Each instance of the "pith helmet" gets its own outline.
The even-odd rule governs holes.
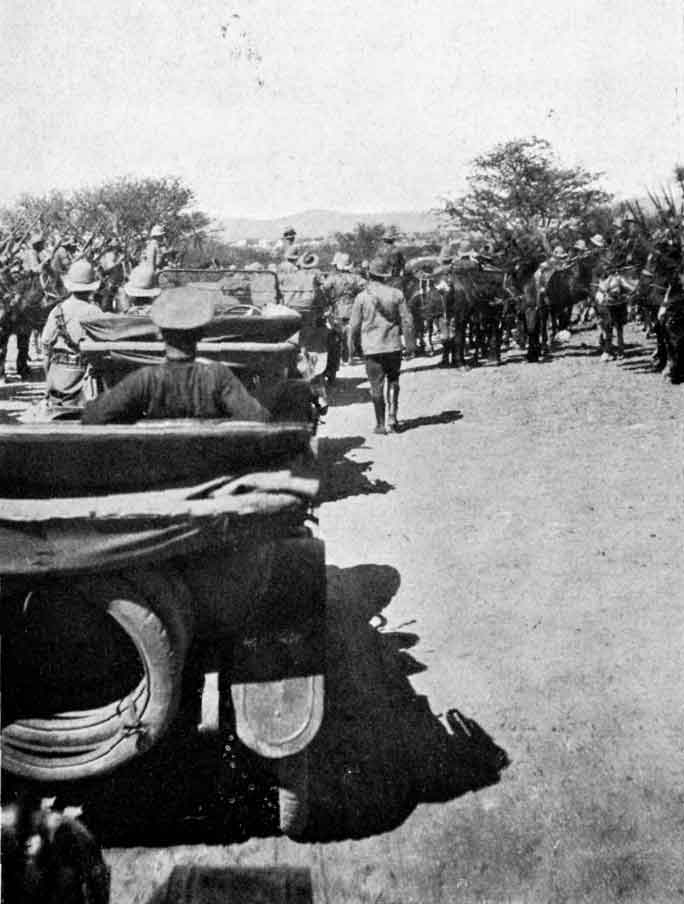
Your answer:
[[[339,271],[349,272],[352,268],[352,262],[349,253],[337,252],[334,257],[333,262],[333,266]]]
[[[88,260],[81,258],[72,263],[66,275],[63,279],[64,287],[70,292],[94,292],[99,288],[100,282],[96,277],[93,267]]]
[[[582,252],[587,250],[587,246],[585,241],[583,239],[579,239],[574,243],[573,248],[578,251]]]
[[[155,224],[152,228],[150,232],[150,238],[156,238],[163,237],[166,231],[164,226],[160,224]]]
[[[150,318],[161,329],[183,331],[195,331],[200,329],[210,322],[214,314],[214,304],[210,291],[195,287],[185,286],[163,290],[150,309]]]
[[[298,259],[298,266],[302,269],[312,269],[318,267],[319,261],[319,256],[312,252],[306,252]]]
[[[605,248],[605,242],[603,236],[597,233],[590,238],[590,242],[594,247],[601,248]]]
[[[143,262],[133,269],[130,274],[128,280],[124,286],[124,290],[129,297],[140,297],[155,298],[159,296],[161,291],[158,285],[157,277],[154,269],[149,263]]]
[[[392,273],[391,269],[388,269],[388,261],[383,257],[375,257],[368,266],[370,275],[381,279],[385,279],[391,277]]]

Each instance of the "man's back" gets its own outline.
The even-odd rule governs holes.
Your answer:
[[[399,290],[373,280],[356,297],[352,310],[351,325],[352,331],[361,330],[361,342],[364,354],[379,354],[401,350],[401,328],[407,333],[412,332],[412,320],[403,293]]]
[[[97,305],[75,297],[72,295],[54,307],[49,315],[41,337],[42,344],[56,349],[73,350],[85,335],[80,321],[102,316],[102,311]]]
[[[130,423],[142,418],[157,419],[192,418],[207,419],[228,418],[263,422],[269,420],[269,413],[247,390],[226,364],[185,359],[176,361],[167,359],[160,364],[144,367],[128,376],[110,390],[86,406],[82,418],[83,424]]]

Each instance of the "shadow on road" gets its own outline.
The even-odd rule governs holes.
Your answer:
[[[327,647],[325,714],[321,728],[308,749],[309,819],[303,840],[313,842],[360,838],[391,830],[403,822],[419,803],[446,801],[497,782],[509,759],[478,724],[452,709],[441,720],[431,711],[427,698],[416,694],[408,677],[427,668],[408,652],[418,643],[418,635],[400,629],[390,631],[382,613],[400,586],[399,572],[389,565],[369,564],[344,569],[328,566]],[[107,776],[59,788],[58,806],[76,804],[84,806],[84,820],[105,847],[238,843],[250,837],[278,835],[278,794],[266,762],[247,751],[227,728],[201,734],[189,729],[190,723],[182,720],[154,749]],[[5,794],[17,793],[6,785]]]
[[[581,344],[573,346],[561,347],[553,347],[550,356],[550,360],[565,358],[584,358],[601,355],[601,349],[596,345],[592,345],[582,342]]]
[[[318,442],[321,489],[320,502],[329,502],[353,496],[372,494],[385,494],[395,489],[393,485],[381,479],[370,479],[366,473],[373,465],[372,460],[356,461],[347,457],[349,452],[365,446],[366,439],[360,435],[355,437],[333,438],[321,437]]]
[[[648,373],[652,374],[660,372],[663,368],[657,369],[654,357],[654,347],[645,345],[628,346],[623,361],[619,362],[621,369],[635,373]]]
[[[336,653],[328,662],[326,693],[326,719],[310,750],[313,808],[307,834],[308,841],[326,841],[363,837],[393,829],[404,821],[419,803],[446,801],[497,782],[509,759],[475,721],[464,719],[454,711],[447,715],[446,726],[431,710],[426,698],[415,693],[408,676],[427,668],[407,652],[420,639],[413,633],[381,630],[386,623],[381,613],[399,588],[400,575],[392,566],[371,564],[344,569],[328,567],[328,614],[329,648]],[[370,620],[379,621],[381,629],[371,627]]]
[[[655,376],[662,375],[664,368],[657,368],[649,356],[644,358],[631,361],[627,363],[621,363],[619,369],[637,374],[653,375]]]
[[[400,428],[399,432],[403,433],[421,427],[453,423],[463,418],[463,413],[459,410],[446,410],[438,414],[422,416],[409,419],[402,419],[400,422]]]
[[[411,362],[403,362],[401,372],[402,376],[429,371],[441,370],[440,364],[441,360],[441,356],[436,355],[432,358],[428,357],[427,360],[432,362],[415,366],[411,366]],[[463,371],[463,367],[459,368],[444,368],[444,370]]]
[[[148,899],[147,904],[174,904],[182,902],[197,902],[201,904],[215,904],[238,901],[242,904],[262,904],[267,901],[276,904],[313,904],[313,894],[310,869],[281,866],[256,868],[242,867],[217,868],[186,866],[175,866],[166,884]]]
[[[367,378],[365,375],[361,377],[345,377],[338,374],[331,391],[331,401],[333,407],[340,407],[360,403],[365,403],[370,401],[370,395],[368,387],[360,388],[363,383],[367,384]]]

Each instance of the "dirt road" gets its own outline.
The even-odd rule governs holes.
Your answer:
[[[311,842],[299,844],[279,838],[255,838],[239,845],[108,852],[114,867],[113,902],[164,900],[162,887],[174,863],[301,870],[311,888],[296,899],[320,904],[470,902],[667,902],[684,898],[684,690],[684,558],[682,551],[684,480],[684,391],[645,371],[649,349],[633,345],[623,363],[602,364],[591,351],[596,334],[578,333],[548,364],[528,365],[512,352],[503,365],[464,372],[439,370],[436,359],[417,359],[404,366],[400,412],[407,429],[400,435],[373,437],[362,367],[346,368],[320,440],[326,480],[319,520],[331,567],[331,725],[315,758],[312,779],[319,803]],[[436,717],[454,706],[476,719],[513,760],[498,783],[461,797],[458,755]]]
[[[370,496],[352,496],[323,506],[322,523],[333,561],[346,566],[360,561],[390,563],[401,572],[401,585],[385,612],[391,626],[415,620],[410,629],[420,637],[410,653],[428,668],[411,679],[417,692],[427,695],[435,713],[455,704],[477,717],[514,760],[498,786],[446,805],[421,807],[386,844],[397,851],[396,860],[371,843],[357,859],[379,873],[399,869],[401,893],[380,882],[386,900],[439,901],[670,901],[684,895],[681,742],[683,722],[682,497],[684,492],[682,390],[646,373],[647,355],[633,347],[623,365],[603,364],[581,344],[596,342],[587,332],[546,365],[508,364],[464,374],[409,367],[403,381],[402,416],[421,424],[398,437],[374,438],[347,457],[371,463],[365,479],[394,486]],[[328,429],[338,435],[367,433],[370,405],[335,409]]]

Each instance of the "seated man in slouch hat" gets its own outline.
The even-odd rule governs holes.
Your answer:
[[[146,366],[130,374],[113,387],[85,406],[82,418],[82,424],[130,423],[140,419],[198,418],[205,419],[222,418],[264,422],[270,420],[270,413],[248,391],[228,366],[220,362],[196,360],[196,346],[204,327],[213,319],[214,307],[209,292],[191,287],[165,289],[150,308],[150,317],[161,331],[166,347],[165,359],[162,363]]]

